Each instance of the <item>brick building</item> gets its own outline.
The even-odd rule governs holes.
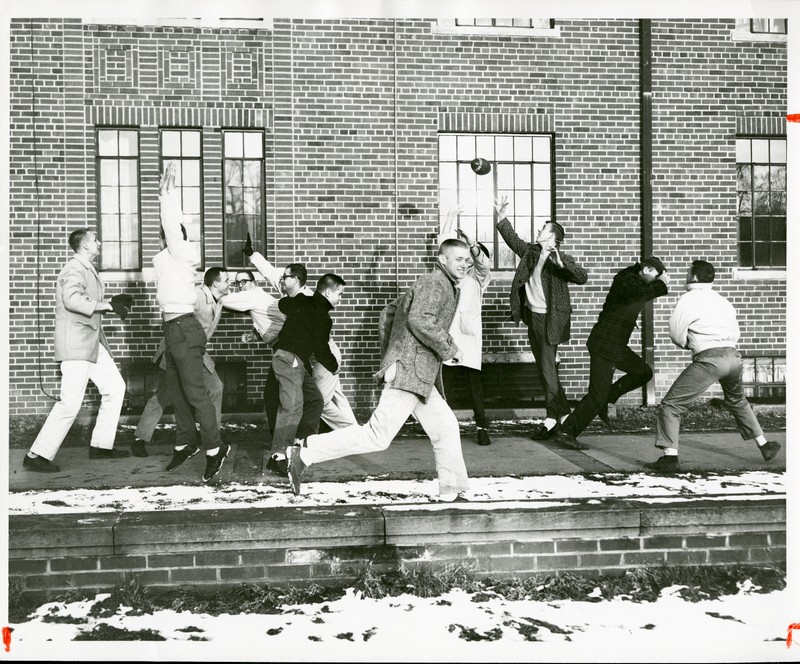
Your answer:
[[[331,270],[348,281],[347,294],[334,314],[334,334],[345,356],[342,381],[356,408],[370,409],[378,396],[371,375],[378,367],[377,323],[380,310],[431,264],[440,216],[455,202],[466,205],[460,222],[490,246],[496,270],[484,305],[485,381],[488,406],[534,406],[541,398],[524,329],[508,321],[508,293],[514,262],[494,232],[492,196],[509,195],[518,233],[529,236],[547,219],[557,219],[567,230],[565,246],[590,272],[586,286],[573,286],[573,339],[560,349],[562,379],[569,398],[581,398],[586,386],[588,355],[584,344],[615,271],[650,253],[661,256],[675,277],[670,293],[647,310],[630,344],[652,360],[656,375],[648,394],[629,395],[627,403],[656,403],[689,359],[668,340],[667,322],[691,259],[705,257],[718,267],[717,287],[738,307],[751,395],[783,398],[786,333],[786,21],[776,20],[582,20],[290,19],[107,25],[72,19],[12,19],[10,31],[10,350],[10,417],[46,414],[58,387],[58,366],[52,359],[55,277],[70,253],[66,241],[70,229],[96,225],[103,243],[102,274],[108,293],[129,292],[137,299],[127,323],[108,316],[104,329],[129,385],[125,412],[137,413],[153,386],[151,358],[161,334],[151,259],[158,250],[158,179],[164,159],[180,162],[185,210],[193,215],[189,230],[205,266],[242,267],[241,240],[249,230],[257,246],[276,265],[304,261],[313,280]],[[226,412],[256,410],[271,356],[265,347],[239,342],[251,323],[246,315],[226,313],[209,348],[226,380]],[[494,163],[490,176],[475,176],[467,163],[478,155]],[[99,398],[91,386],[85,404],[90,410]]]

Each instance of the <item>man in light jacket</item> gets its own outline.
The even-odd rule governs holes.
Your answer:
[[[458,240],[446,240],[440,247],[435,269],[419,278],[405,294],[391,303],[382,311],[380,320],[381,366],[375,377],[384,384],[379,404],[366,424],[310,436],[296,446],[289,447],[289,477],[293,493],[300,494],[302,473],[308,465],[355,454],[379,451],[387,448],[412,413],[429,436],[433,448],[439,486],[439,500],[447,502],[466,499],[468,480],[462,453],[459,427],[456,417],[443,398],[441,375],[442,362],[453,358],[460,361],[464,356],[448,332],[456,310],[458,295],[456,284],[467,275],[469,250],[466,244]]]
[[[460,228],[454,229],[456,219],[463,210],[462,205],[448,213],[439,235],[439,246],[445,239],[458,238],[463,239],[470,249],[470,266],[466,277],[457,283],[460,294],[454,319],[449,331],[455,343],[464,353],[463,361],[457,362],[451,359],[444,362],[443,372],[456,372],[459,379],[465,379],[471,399],[477,430],[477,443],[484,446],[492,444],[488,431],[489,423],[485,410],[481,378],[482,356],[482,299],[491,279],[488,253],[483,245],[476,241],[471,241],[466,233]]]
[[[104,299],[104,287],[92,262],[100,255],[101,244],[93,230],[80,228],[69,235],[69,244],[74,254],[61,271],[57,281],[55,323],[55,360],[61,363],[60,400],[55,404],[31,448],[23,460],[23,468],[37,472],[57,472],[61,469],[52,462],[80,410],[88,381],[92,380],[102,397],[89,448],[89,459],[127,458],[129,452],[113,449],[119,417],[125,393],[125,383],[111,356],[102,327],[102,313],[114,310],[111,301]]]
[[[712,289],[715,276],[714,266],[703,260],[694,260],[687,273],[686,290],[677,303],[669,322],[670,338],[678,347],[691,350],[692,362],[677,378],[659,405],[655,446],[663,450],[663,456],[648,466],[657,472],[670,473],[679,471],[678,453],[681,416],[716,381],[722,386],[725,408],[733,414],[741,437],[745,440],[754,439],[764,460],[771,461],[781,449],[779,442],[767,441],[755,415],[743,392],[741,379],[742,369],[742,355],[735,347],[740,335],[735,309],[728,300]]]

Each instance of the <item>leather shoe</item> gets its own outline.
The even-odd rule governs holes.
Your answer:
[[[277,458],[272,456],[267,460],[266,469],[281,476],[287,476],[288,472],[288,461],[284,458]]]
[[[171,471],[184,463],[188,459],[199,453],[199,447],[194,445],[188,445],[179,450],[175,449],[173,452],[173,456],[165,470],[167,471]]]
[[[23,460],[23,468],[30,471],[48,473],[60,472],[60,467],[44,457],[36,456],[38,457],[30,457],[26,454]]]
[[[544,424],[540,423],[535,426],[532,432],[531,436],[533,440],[545,440],[551,438],[554,434],[558,432],[560,427],[558,423],[554,425],[552,429],[548,429]]]
[[[131,455],[128,451],[115,449],[103,449],[92,446],[89,447],[89,459],[112,459],[125,458]]]
[[[483,446],[487,446],[491,444],[491,440],[487,430],[480,427],[477,431],[477,444]]]
[[[149,456],[146,447],[145,441],[139,439],[135,439],[131,446],[131,451],[133,456],[138,457],[144,458]]]
[[[430,497],[429,502],[436,503],[452,503],[471,502],[464,492],[459,492],[453,496],[445,494],[445,495],[440,494],[435,496]]]
[[[764,460],[769,461],[773,459],[777,455],[781,449],[780,443],[773,441],[767,441],[764,445],[758,446]]]
[[[590,446],[580,442],[571,435],[563,431],[559,431],[554,440],[560,445],[565,448],[575,450],[585,450],[590,449]]]
[[[679,472],[680,469],[677,455],[671,456],[664,455],[654,462],[645,464],[647,468],[660,473],[674,473]]]

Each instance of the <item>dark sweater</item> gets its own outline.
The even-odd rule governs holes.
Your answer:
[[[287,316],[273,348],[280,349],[297,355],[304,363],[307,369],[311,371],[309,359],[313,354],[319,363],[334,374],[338,369],[338,363],[328,345],[332,323],[329,312],[332,308],[330,302],[317,291],[311,297],[301,294],[280,299],[278,305],[281,312]]]

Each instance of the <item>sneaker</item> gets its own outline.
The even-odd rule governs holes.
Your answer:
[[[207,465],[202,477],[204,482],[208,482],[220,472],[225,459],[230,452],[231,448],[229,444],[223,442],[220,446],[218,453],[212,456],[207,456]]]
[[[768,441],[759,447],[762,456],[765,461],[770,461],[778,454],[781,449],[780,443],[773,441]]]
[[[487,446],[491,444],[491,440],[487,430],[480,427],[477,431],[477,444],[483,446]]]
[[[128,451],[115,449],[103,449],[92,446],[89,447],[89,459],[112,459],[125,458],[131,455]]]
[[[135,439],[131,446],[131,451],[133,456],[138,457],[144,458],[149,456],[146,449],[146,445],[145,441],[139,439]]]
[[[30,471],[46,473],[60,472],[60,467],[44,457],[36,456],[38,457],[30,457],[26,454],[23,460],[23,468]]]
[[[560,427],[558,423],[553,426],[553,428],[549,429],[542,423],[538,423],[534,428],[531,436],[533,440],[545,440],[550,438],[556,434],[559,431]]]
[[[172,459],[166,468],[166,471],[171,471],[181,465],[187,460],[195,455],[199,452],[199,447],[194,445],[189,445],[179,450],[174,450]]]
[[[281,476],[286,476],[288,473],[288,462],[286,458],[279,458],[272,456],[267,460],[266,469]]]
[[[434,503],[445,503],[466,502],[470,502],[469,498],[467,498],[464,492],[460,492],[455,494],[440,494],[436,496],[432,496],[429,500]]]
[[[287,448],[287,474],[290,481],[290,485],[292,492],[295,496],[299,496],[301,488],[301,477],[307,466],[302,460],[300,454],[301,446],[291,446]]]
[[[562,447],[573,450],[585,450],[590,449],[590,446],[580,442],[573,436],[560,430],[553,440],[556,442]]]
[[[663,455],[655,462],[644,464],[650,469],[660,473],[672,473],[679,472],[680,469],[677,455],[669,455],[671,456]]]

